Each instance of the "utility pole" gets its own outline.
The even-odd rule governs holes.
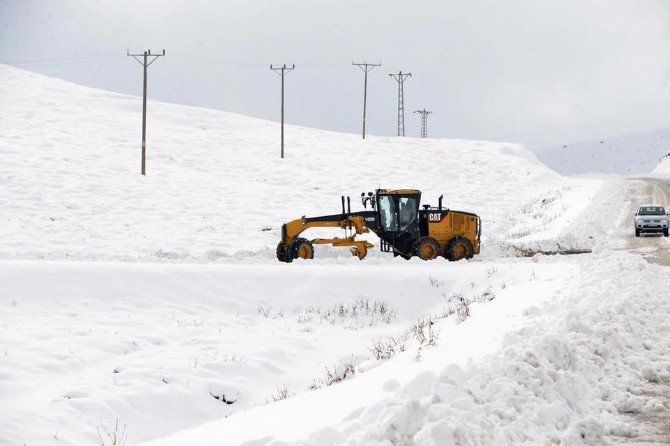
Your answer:
[[[364,73],[364,91],[363,114],[362,139],[365,139],[366,129],[366,107],[367,89],[367,85],[368,73],[375,67],[381,66],[381,63],[375,64],[370,64],[365,62],[361,63],[356,63],[352,62],[352,65],[358,66]]]
[[[432,111],[428,111],[424,108],[423,110],[417,110],[413,112],[415,113],[419,113],[421,118],[421,138],[427,138],[427,119],[429,114],[433,113]]]
[[[401,70],[398,74],[388,74],[392,77],[397,81],[398,85],[398,125],[397,136],[405,136],[404,109],[404,82],[407,77],[412,77],[411,73],[404,73],[403,74]]]
[[[142,128],[142,141],[141,146],[142,150],[141,161],[141,174],[146,176],[146,119],[147,97],[147,69],[158,57],[165,56],[165,51],[163,48],[162,53],[156,54],[152,54],[150,50],[145,51],[141,54],[130,54],[128,50],[126,55],[132,57],[136,60],[143,66],[143,105]],[[149,62],[148,58],[153,58]],[[142,56],[142,60],[138,59]]]
[[[285,78],[286,74],[291,71],[295,69],[294,63],[290,68],[285,65],[278,67],[273,67],[273,65],[270,65],[270,69],[275,72],[281,76],[281,158],[284,159],[284,116]]]

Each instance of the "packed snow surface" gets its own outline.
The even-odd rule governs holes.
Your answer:
[[[278,124],[218,111],[149,101],[147,177],[139,175],[141,99],[88,88],[0,65],[0,204],[3,227],[0,237],[0,444],[93,444],[107,441],[117,422],[130,444],[178,445],[217,444],[403,444],[540,443],[595,444],[652,430],[642,422],[670,407],[656,392],[670,381],[667,291],[661,266],[648,265],[640,256],[606,250],[602,242],[613,235],[613,221],[624,221],[630,187],[620,176],[563,177],[545,166],[522,145],[485,141],[368,137],[286,126],[286,159],[279,159]],[[297,217],[339,213],[341,195],[351,195],[353,209],[360,209],[359,195],[379,187],[421,189],[423,203],[435,204],[442,193],[447,207],[475,212],[483,219],[482,254],[469,261],[407,261],[373,250],[363,263],[344,250],[317,247],[315,260],[280,264],[274,257],[282,223]],[[594,253],[575,257],[532,255],[536,251],[559,252],[572,247]]]

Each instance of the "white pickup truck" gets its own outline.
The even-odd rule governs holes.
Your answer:
[[[668,238],[670,222],[670,217],[662,205],[644,205],[639,208],[634,217],[634,227],[636,237],[639,237],[641,233],[661,233]]]

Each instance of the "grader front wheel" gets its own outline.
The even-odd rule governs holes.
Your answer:
[[[303,238],[299,238],[292,243],[289,249],[289,261],[299,258],[306,259],[312,259],[314,256],[314,248],[312,244],[309,240]]]

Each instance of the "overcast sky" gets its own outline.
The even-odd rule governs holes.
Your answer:
[[[402,71],[414,75],[405,84],[407,136],[417,136],[421,127],[415,109],[426,108],[434,112],[429,119],[429,136],[517,141],[532,144],[552,144],[666,127],[670,119],[670,0],[185,0],[0,0],[0,62],[38,61],[13,65],[91,86],[137,95],[141,94],[141,66],[125,56],[125,50],[166,49],[167,55],[149,68],[149,95],[154,99],[225,110],[278,121],[280,78],[269,70],[269,64],[296,63],[296,69],[287,76],[287,123],[357,133],[361,129],[363,74],[351,61],[382,62],[370,73],[368,95],[368,134],[395,135],[397,84],[387,73]]]

